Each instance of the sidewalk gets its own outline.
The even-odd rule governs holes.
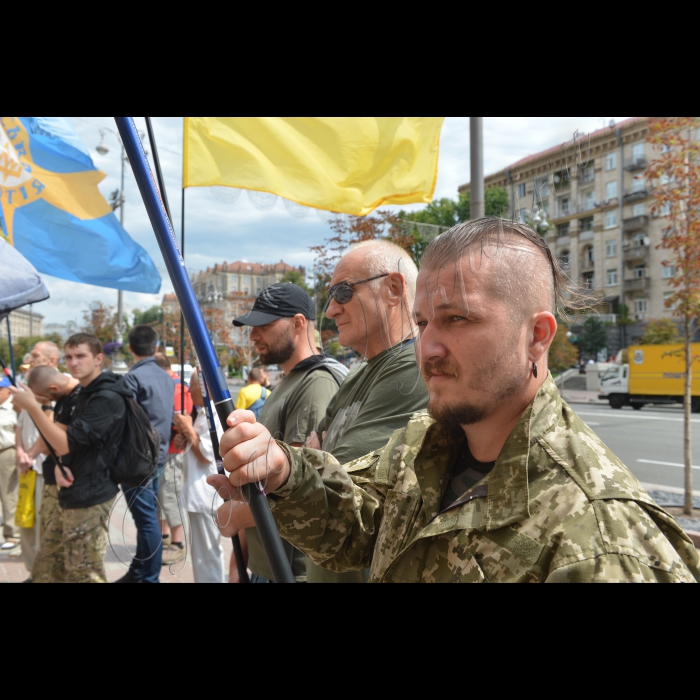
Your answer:
[[[105,561],[107,576],[110,583],[115,581],[124,576],[128,569],[128,565],[131,561],[131,553],[135,552],[136,544],[136,531],[133,520],[126,507],[126,500],[122,497],[117,503],[111,516],[109,535],[111,543],[108,547]],[[8,554],[0,554],[0,583],[20,583],[26,580],[29,575],[24,565],[21,557],[12,557]],[[195,583],[189,555],[187,561],[173,566],[169,569],[164,567],[161,576],[161,583]],[[225,577],[227,580],[232,547],[230,540],[223,540]],[[0,530],[0,542],[4,541]]]
[[[560,388],[560,393],[565,401],[570,404],[589,404],[605,406],[609,406],[609,401],[599,399],[599,393],[592,391],[573,390],[565,389],[563,393],[562,393]]]

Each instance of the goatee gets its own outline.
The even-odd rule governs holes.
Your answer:
[[[457,428],[463,426],[476,424],[482,421],[486,417],[487,413],[486,409],[467,404],[460,404],[453,406],[445,404],[435,400],[431,400],[428,404],[427,409],[431,417],[438,423],[449,429]]]

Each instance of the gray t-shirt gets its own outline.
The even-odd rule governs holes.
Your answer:
[[[343,377],[319,365],[323,364],[323,358],[315,356],[301,363],[285,377],[269,396],[260,414],[259,423],[265,426],[275,439],[291,444],[303,444],[325,414],[329,404],[337,393]],[[246,530],[249,550],[249,568],[253,573],[266,579],[273,580],[273,575],[256,529]],[[289,545],[284,545],[292,557],[292,568],[298,583],[306,579],[306,559],[303,554]]]

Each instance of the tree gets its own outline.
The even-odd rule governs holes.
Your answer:
[[[584,323],[583,331],[579,338],[578,347],[582,353],[594,356],[608,346],[608,338],[605,324],[596,316],[589,316]]]
[[[145,311],[138,310],[138,309],[133,312],[134,320],[134,325],[147,325],[156,326],[163,322],[164,309],[159,306],[154,306]]]
[[[117,321],[117,319],[114,307],[105,305],[103,302],[93,302],[90,306],[89,310],[83,312],[83,323],[82,332],[89,333],[95,335],[103,345],[114,339],[114,331]]]
[[[485,190],[485,210],[486,216],[490,216],[507,217],[509,212],[509,199],[507,191],[498,187],[490,187]],[[456,206],[457,223],[465,222],[471,220],[471,207],[470,192],[460,193]]]
[[[579,352],[576,346],[570,340],[567,334],[569,329],[565,325],[560,325],[555,336],[549,352],[548,363],[550,369],[554,372],[564,372],[576,364],[579,357]]]
[[[293,270],[284,274],[280,281],[280,282],[285,283],[290,283],[294,284],[298,286],[311,295],[311,290],[308,288],[304,274],[298,270]]]
[[[659,320],[652,320],[645,326],[645,334],[639,342],[640,345],[662,345],[675,344],[681,341],[676,323],[671,319],[661,319]]]
[[[645,174],[647,186],[653,188],[652,214],[667,217],[668,225],[663,240],[657,248],[668,252],[669,258],[663,262],[665,267],[675,268],[675,274],[669,280],[672,291],[665,303],[681,319],[684,332],[685,388],[684,393],[685,515],[693,515],[693,481],[691,427],[693,363],[700,358],[694,356],[691,344],[694,326],[697,322],[700,309],[700,144],[698,140],[700,121],[697,117],[656,117],[649,120],[648,142],[659,150],[658,157],[651,161]]]

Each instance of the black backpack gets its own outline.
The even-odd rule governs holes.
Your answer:
[[[146,412],[131,395],[129,397],[119,394],[125,403],[125,423],[121,441],[118,445],[110,469],[110,475],[113,482],[119,485],[135,488],[146,487],[156,471],[160,452],[161,438],[159,433],[154,429]],[[90,397],[85,407],[97,396],[103,392],[99,391],[94,395]],[[102,391],[113,391],[113,389],[105,389]]]
[[[146,486],[152,478],[156,470],[159,457],[161,441],[160,435],[153,427],[148,416],[144,410],[133,397],[124,397],[126,411],[124,431],[121,442],[117,450],[116,457],[110,471],[112,480],[117,484],[135,488]]]

